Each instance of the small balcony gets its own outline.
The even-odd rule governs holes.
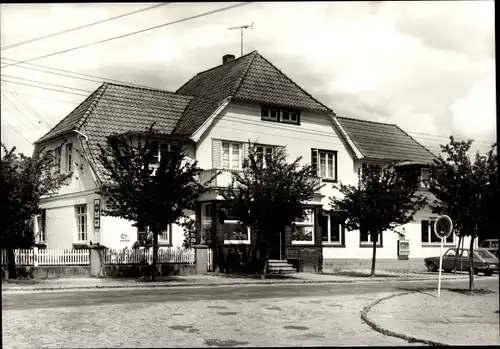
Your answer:
[[[235,173],[241,172],[242,170],[217,169],[216,169],[203,170],[199,175],[199,179],[200,183],[209,187],[217,188],[224,187],[228,187],[232,182]],[[311,182],[312,180],[318,187],[321,183],[321,179],[318,177],[311,177]],[[315,191],[319,192],[320,190]]]

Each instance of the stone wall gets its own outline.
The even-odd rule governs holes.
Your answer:
[[[125,264],[121,265],[107,265],[103,266],[103,277],[140,277],[144,276],[148,277],[151,276],[152,266],[148,264]],[[180,264],[158,264],[156,276],[187,276],[196,274],[196,265]]]
[[[423,258],[411,258],[410,256],[409,260],[385,259],[377,259],[375,264],[376,270],[397,270],[420,271],[426,271]],[[328,270],[351,269],[367,269],[371,268],[371,259],[323,259],[323,268],[325,272]]]

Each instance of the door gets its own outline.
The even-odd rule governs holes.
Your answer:
[[[280,252],[282,244],[281,241],[280,235],[284,235],[282,234],[276,233],[278,234],[274,234],[270,240],[270,255],[269,259],[280,260],[280,259],[284,259],[284,256],[280,256]]]
[[[454,263],[456,254],[456,250],[454,249],[450,249],[443,255],[442,262],[442,269],[447,271],[449,270],[453,270]]]

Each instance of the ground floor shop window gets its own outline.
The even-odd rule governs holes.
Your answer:
[[[312,208],[306,209],[306,214],[304,218],[297,218],[292,225],[292,244],[314,244],[314,212]]]

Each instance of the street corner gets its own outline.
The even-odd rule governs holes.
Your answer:
[[[361,316],[366,323],[375,330],[385,335],[403,339],[409,342],[420,343],[431,345],[500,345],[499,317],[498,313],[499,305],[498,292],[490,289],[477,289],[472,297],[466,289],[447,289],[442,291],[439,298],[436,289],[427,289],[408,292],[400,292],[377,300],[364,309]]]

